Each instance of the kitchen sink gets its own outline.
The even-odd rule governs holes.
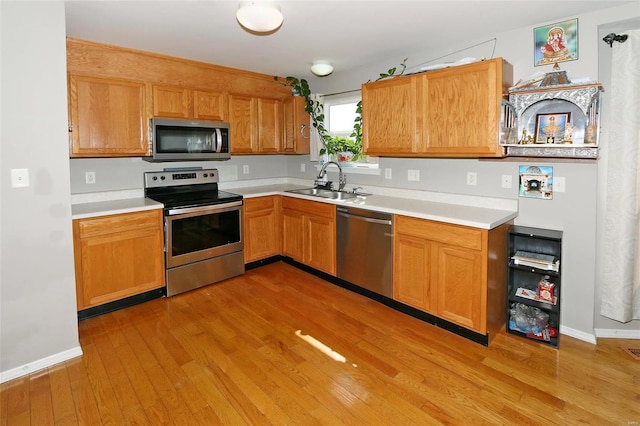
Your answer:
[[[343,200],[355,198],[359,195],[358,194],[350,192],[329,190],[320,188],[305,188],[301,189],[289,190],[285,192],[307,195],[309,195],[328,199],[339,200]]]

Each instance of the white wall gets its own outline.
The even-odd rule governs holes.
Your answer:
[[[1,164],[0,309],[0,381],[5,381],[80,354],[76,313],[70,200],[67,127],[64,4],[57,2],[4,2],[0,2],[1,41]],[[12,188],[10,182],[10,168],[28,168],[30,187]]]

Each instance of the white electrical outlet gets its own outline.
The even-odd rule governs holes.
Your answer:
[[[420,171],[418,170],[408,170],[408,181],[420,181]]]
[[[306,165],[305,163],[301,163],[300,166],[300,172],[304,173],[305,171],[306,173]]]
[[[243,174],[249,174],[250,172],[249,165],[243,165]]]
[[[475,172],[468,172],[467,175],[467,185],[469,185],[473,186],[477,185],[477,173]]]
[[[385,179],[392,179],[392,169],[390,168],[385,168],[384,171],[384,175]]]
[[[502,188],[512,188],[512,176],[510,175],[502,175]]]
[[[565,192],[566,190],[566,181],[565,177],[554,177],[553,180],[553,188],[554,192]]]
[[[11,184],[13,188],[24,187],[29,187],[29,176],[28,169],[11,169]]]
[[[86,172],[85,175],[85,180],[86,184],[95,184],[96,182],[96,177],[95,172]]]

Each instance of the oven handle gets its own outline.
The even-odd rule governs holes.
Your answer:
[[[221,204],[203,206],[186,208],[169,209],[166,214],[169,216],[193,213],[204,213],[224,211],[225,210],[240,206],[244,203],[241,201],[236,201],[238,202],[233,202]]]

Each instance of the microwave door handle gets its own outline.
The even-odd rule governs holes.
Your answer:
[[[215,152],[220,153],[222,148],[222,139],[221,130],[218,128],[215,129],[216,141],[216,147]]]

